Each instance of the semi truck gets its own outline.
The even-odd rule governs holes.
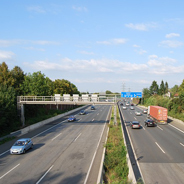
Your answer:
[[[148,118],[153,119],[156,123],[163,124],[167,124],[167,109],[163,107],[157,106],[148,106],[148,112],[147,114]]]

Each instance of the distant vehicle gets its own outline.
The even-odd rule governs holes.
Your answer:
[[[134,106],[133,102],[132,104],[131,102],[131,106]]]
[[[136,111],[135,113],[138,117],[139,115],[140,117],[141,113],[140,111]]]
[[[126,103],[126,106],[129,106],[129,103]]]
[[[148,110],[149,109],[144,109],[143,112],[145,114],[147,114]]]
[[[154,120],[150,119],[147,119],[145,122],[145,126],[149,127],[147,126],[153,126],[154,128],[155,124]]]
[[[130,126],[131,126],[132,129],[137,128],[135,129],[140,129],[141,126],[140,125],[139,121],[132,121]]]
[[[126,110],[128,108],[125,106],[123,106],[123,109]]]
[[[91,108],[91,110],[95,110],[95,106],[92,105]]]
[[[81,115],[85,115],[86,113],[86,111],[85,110],[81,110],[79,114]]]
[[[163,124],[167,124],[167,109],[163,107],[157,106],[150,106],[148,107],[148,111],[147,115],[148,113],[148,118],[153,119],[156,123]]]
[[[68,118],[68,122],[72,122],[76,120],[76,119],[74,115],[72,115]]]
[[[33,148],[33,143],[30,138],[24,138],[17,140],[11,148],[10,150],[10,154],[24,154],[28,149]]]
[[[130,110],[134,110],[134,107],[132,106],[131,105]]]

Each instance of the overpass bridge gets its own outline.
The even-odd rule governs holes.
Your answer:
[[[18,96],[17,99],[17,107],[19,111],[20,109],[21,115],[21,121],[23,125],[25,124],[24,109],[24,105],[27,104],[52,104],[56,105],[57,109],[59,104],[68,105],[93,105],[97,104],[102,105],[113,105],[117,103],[121,98],[121,94],[82,94],[82,96],[79,96],[79,94],[73,94],[72,96],[69,94],[64,94],[62,97],[60,94],[56,94],[53,96]]]

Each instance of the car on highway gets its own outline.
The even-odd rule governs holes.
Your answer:
[[[23,154],[28,150],[32,148],[33,148],[33,143],[31,139],[29,138],[22,138],[18,140],[17,140],[10,149],[10,154]]]
[[[128,108],[125,106],[123,106],[123,109],[126,110]]]
[[[141,112],[139,111],[135,111],[135,115],[140,116],[141,116]]]
[[[134,110],[134,107],[132,106],[131,105],[130,110]]]
[[[155,125],[155,121],[151,119],[146,119],[145,124],[145,126],[149,127],[150,126],[154,127]]]
[[[81,115],[85,115],[86,113],[86,111],[84,110],[82,110],[78,113]]]
[[[92,105],[91,108],[91,110],[95,110],[95,106]]]
[[[130,125],[131,128],[134,129],[140,129],[141,125],[140,125],[139,121],[132,121]]]
[[[145,114],[147,114],[148,110],[149,109],[144,109],[143,112]]]
[[[68,118],[68,122],[72,122],[76,120],[76,119],[74,115],[72,115]]]
[[[127,102],[126,105],[127,106],[131,105]]]

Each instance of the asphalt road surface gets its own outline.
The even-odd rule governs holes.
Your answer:
[[[133,146],[136,158],[145,184],[184,184],[184,126],[180,125],[175,122],[171,122],[166,125],[158,125],[154,127],[147,127],[143,124],[146,119],[147,115],[143,114],[140,116],[136,116],[135,113],[136,110],[143,110],[139,107],[135,106],[135,110],[131,110],[129,105],[126,110],[122,110],[122,106],[120,107],[124,117],[125,125],[129,133]],[[130,129],[130,122],[138,120],[141,123],[141,129]]]
[[[92,170],[99,170],[99,165],[97,164],[97,168],[93,168],[96,159],[100,159],[96,163],[100,163],[101,158],[96,158],[99,146],[102,140],[103,133],[107,123],[107,116],[110,110],[110,106],[96,105],[96,110],[92,110],[88,107],[86,115],[82,115],[76,114],[77,121],[73,122],[68,122],[66,118],[59,122],[50,123],[22,137],[31,137],[34,144],[34,148],[21,155],[10,155],[6,149],[11,147],[9,142],[0,146],[0,183],[7,184],[29,184],[37,183],[35,184],[44,183],[52,184],[59,183],[65,184],[97,183],[97,176],[91,177]]]

